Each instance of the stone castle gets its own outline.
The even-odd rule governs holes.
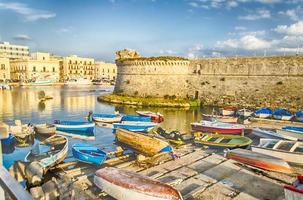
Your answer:
[[[203,103],[210,105],[231,105],[284,107],[298,109],[303,107],[303,56],[284,56],[262,57],[243,57],[221,58],[206,58],[190,60],[180,57],[151,57],[149,58],[141,57],[136,51],[125,50],[117,52],[116,60],[117,68],[117,80],[114,92],[131,96],[142,96],[165,97],[173,96],[185,98],[200,98]]]

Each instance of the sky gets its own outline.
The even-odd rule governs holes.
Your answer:
[[[127,48],[137,50],[142,56],[158,56],[165,55],[182,56],[191,58],[200,57],[211,57],[251,55],[266,55],[303,54],[303,0],[0,0],[0,41],[6,41],[16,44],[28,45],[31,52],[40,51],[65,56],[75,54],[81,56],[89,57],[110,62],[114,61],[116,51]]]

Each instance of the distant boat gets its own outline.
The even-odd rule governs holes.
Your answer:
[[[132,131],[148,131],[155,127],[158,124],[151,122],[139,122],[127,121],[123,121],[120,123],[113,123],[113,127],[114,129],[121,128]]]
[[[197,122],[191,123],[192,130],[197,131],[202,131],[202,132],[228,134],[241,134],[245,127],[242,125],[238,124],[234,124],[218,122],[214,122],[206,121],[202,120],[201,122]]]
[[[159,153],[164,152],[171,152],[174,150],[173,149],[167,142],[162,140],[158,138],[143,134],[130,131],[123,129],[117,129],[116,132],[116,140],[121,143],[132,149],[149,156],[153,156]]]
[[[296,112],[295,115],[296,120],[300,122],[303,122],[303,110]]]
[[[254,112],[248,109],[241,109],[237,111],[237,115],[243,117],[250,117],[253,113]]]
[[[36,124],[35,126],[34,124],[34,129],[36,133],[43,135],[52,135],[56,134],[56,126],[52,124]]]
[[[20,82],[20,86],[50,86],[54,84],[54,80],[53,80],[48,77],[49,78],[45,77],[35,77],[37,78],[33,78],[33,79],[28,81],[24,81]]]
[[[230,116],[234,115],[237,109],[236,107],[232,106],[229,106],[219,109],[220,114],[224,116]]]
[[[272,117],[273,111],[271,109],[264,107],[265,108],[261,108],[256,111],[254,112],[256,113],[254,113],[256,117],[261,118],[268,118]]]
[[[149,111],[136,111],[137,114],[141,116],[151,117],[152,121],[152,122],[159,123],[163,121],[164,121],[164,117],[161,113],[157,112],[157,113]]]
[[[226,152],[225,157],[231,159],[235,160],[242,163],[256,167],[267,170],[272,171],[287,173],[292,173],[293,171],[291,167],[289,166],[287,162],[279,158],[273,157],[275,156],[270,156],[265,154],[259,153],[244,149],[238,149],[240,148],[232,150]]]
[[[25,161],[28,162],[38,161],[45,172],[50,168],[63,161],[67,155],[68,149],[68,140],[66,137],[58,135],[54,135],[41,142],[37,145],[33,147],[33,149],[29,152],[25,158]]]
[[[258,136],[261,137],[266,138],[283,139],[289,140],[296,141],[299,139],[297,138],[289,135],[283,134],[278,133],[280,132],[276,132],[269,130],[258,128],[253,128],[252,131],[253,134]]]
[[[69,86],[75,86],[86,85],[90,85],[94,84],[89,80],[84,78],[72,78],[64,82],[64,85]]]
[[[230,116],[224,116],[216,115],[212,115],[202,114],[202,119],[206,121],[216,121],[226,123],[237,123],[238,119],[238,118]]]
[[[285,109],[278,109],[274,111],[273,114],[273,118],[279,120],[290,121],[293,117],[292,113],[289,111]]]
[[[105,161],[107,157],[107,153],[96,147],[88,144],[81,144],[77,143],[73,145],[72,150],[73,157],[82,162],[96,164],[96,165],[100,165]]]
[[[86,121],[65,121],[55,120],[54,126],[55,125],[57,130],[60,131],[72,131],[89,132],[93,132],[94,130],[95,124],[94,122]]]
[[[250,138],[242,136],[234,135],[213,134],[212,134],[201,134],[193,140],[196,142],[194,143],[199,144],[213,147],[230,148],[228,149],[237,148],[245,148],[251,144],[252,142],[252,140]]]
[[[179,191],[175,189],[171,186],[138,173],[116,168],[110,167],[107,167],[97,170],[94,177],[94,182],[96,186],[114,198],[120,200],[179,200],[183,199]]]
[[[291,185],[285,185],[284,188],[285,200],[302,200],[303,198],[303,176],[301,175],[299,176],[298,176],[296,181]]]
[[[297,133],[303,134],[303,127],[293,126],[285,126],[281,128],[284,130],[289,131]]]
[[[285,161],[303,165],[303,142],[289,141],[282,140],[276,139],[269,139],[261,138],[260,141],[259,145],[257,146],[252,145],[252,151],[272,156],[285,160]]]
[[[150,116],[146,116],[130,115],[123,115],[122,120],[123,121],[131,121],[146,122],[151,122],[152,120]]]
[[[120,122],[122,118],[122,115],[118,114],[93,114],[92,117],[93,120],[97,122],[107,123],[111,123]]]
[[[297,139],[298,140],[303,141],[303,133],[291,131],[289,131],[281,129],[276,129],[276,131],[277,133],[286,137],[292,137]]]

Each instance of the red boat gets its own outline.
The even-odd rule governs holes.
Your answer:
[[[159,123],[163,121],[164,121],[164,116],[161,114],[157,112],[157,113],[149,111],[136,111],[137,114],[141,116],[150,117],[151,117],[152,121],[152,122]]]
[[[211,133],[232,134],[241,134],[245,127],[242,125],[238,124],[234,124],[226,123],[215,121],[208,121],[202,120],[201,122],[197,122],[191,123],[192,130],[197,131],[199,131]]]
[[[303,198],[303,175],[300,175],[296,181],[291,185],[286,185],[284,186],[285,200],[302,200]]]

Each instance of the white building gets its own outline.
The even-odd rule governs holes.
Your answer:
[[[21,45],[17,45],[11,44],[8,42],[0,42],[0,55],[4,57],[6,57],[10,59],[18,59],[25,58],[29,57],[29,47],[27,46]]]

